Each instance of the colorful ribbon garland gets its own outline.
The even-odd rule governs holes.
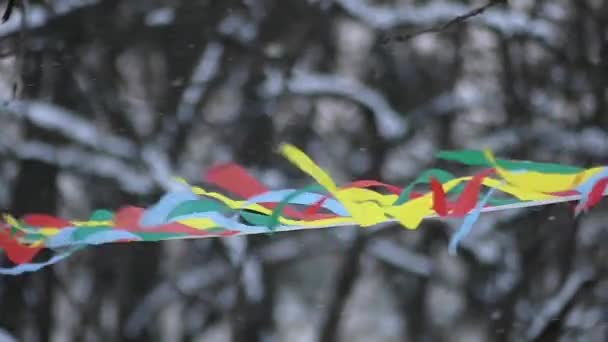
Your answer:
[[[217,192],[211,192],[178,179],[184,186],[184,190],[166,193],[158,202],[148,209],[130,206],[120,208],[118,211],[96,210],[87,221],[70,221],[44,214],[28,214],[19,219],[6,214],[4,223],[0,223],[0,248],[16,266],[9,268],[0,268],[0,273],[13,275],[35,271],[69,257],[74,252],[87,246],[107,243],[217,237],[351,225],[369,227],[385,222],[397,222],[409,229],[416,229],[425,217],[449,217],[464,218],[463,224],[453,237],[448,249],[454,254],[459,242],[471,229],[481,212],[502,210],[576,200],[575,215],[585,211],[598,204],[602,197],[608,193],[608,167],[598,167],[587,169],[553,164],[524,161],[496,160],[490,151],[451,151],[438,153],[438,158],[455,161],[468,165],[487,167],[474,175],[458,178],[448,172],[437,169],[427,170],[405,188],[370,180],[357,181],[341,187],[303,152],[292,145],[284,144],[280,152],[296,166],[317,182],[302,189],[269,190],[238,165],[231,163],[213,167],[203,179],[242,199],[233,199]],[[57,252],[49,261],[36,263],[31,262],[44,247]],[[415,186],[429,184],[429,191],[415,192]],[[484,187],[489,189],[484,195]]]

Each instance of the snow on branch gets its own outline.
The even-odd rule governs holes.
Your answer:
[[[26,142],[28,143],[6,146],[0,146],[0,149],[8,149],[10,153],[15,155],[19,158],[26,159],[32,159],[42,161],[60,166],[67,169],[72,169],[83,173],[112,179],[119,183],[122,189],[128,192],[136,194],[145,194],[151,192],[155,184],[151,178],[146,176],[144,172],[134,169],[124,162],[112,157],[94,153],[77,147],[55,147],[43,142],[36,141]]]
[[[70,139],[82,145],[91,147],[115,156],[129,158],[136,156],[137,149],[134,143],[125,138],[105,133],[101,135],[94,124],[82,118],[66,109],[46,102],[40,101],[29,100],[27,101],[12,101],[5,106],[4,110],[0,109],[0,115],[8,115],[23,119],[27,119],[33,124],[39,127],[57,132]]]
[[[463,14],[454,17],[446,22],[421,29],[414,32],[403,34],[399,34],[393,38],[399,41],[407,40],[423,34],[430,33],[437,33],[446,30],[452,26],[462,23],[474,17],[482,14],[491,7],[502,3],[506,3],[506,0],[491,0],[482,6],[474,8]]]
[[[205,93],[208,83],[218,74],[222,57],[224,53],[224,47],[218,42],[212,40],[207,46],[201,56],[191,77],[190,83],[183,92],[178,105],[177,114],[177,118],[180,123],[187,123],[191,121],[195,114],[195,110],[196,106]]]
[[[432,273],[434,269],[433,262],[428,258],[420,254],[411,251],[395,242],[388,239],[377,239],[370,242],[367,249],[373,256],[403,271],[425,277],[429,277]]]
[[[365,0],[335,0],[348,13],[376,29],[389,30],[401,25],[412,25],[416,26],[431,25],[436,25],[452,20],[472,11],[470,7],[460,3],[444,2],[431,2],[425,5],[396,7],[392,6],[379,6],[371,5]],[[532,19],[526,13],[505,9],[488,8],[482,15],[471,17],[470,20],[487,26],[508,36],[521,35],[526,35],[547,41],[553,41],[555,37],[555,30],[549,22],[541,19]]]
[[[224,54],[224,47],[219,41],[211,41],[207,45],[197,62],[188,84],[182,92],[179,99],[175,118],[170,116],[165,119],[162,131],[157,140],[159,146],[164,150],[171,151],[182,128],[191,123],[194,119],[197,108],[207,93],[211,82],[218,76],[221,66],[221,60]]]
[[[154,181],[165,191],[176,191],[183,190],[184,185],[173,178],[175,175],[171,166],[167,153],[156,147],[151,147],[154,145],[147,145],[142,150],[141,156],[148,169],[148,171]]]
[[[171,179],[174,175],[168,159],[166,153],[154,146],[146,146],[140,152],[135,143],[126,138],[106,133],[99,132],[93,123],[66,109],[52,104],[40,101],[12,101],[0,111],[0,115],[6,115],[28,120],[33,124],[41,128],[58,132],[78,145],[92,148],[109,155],[92,153],[76,147],[60,148],[43,143],[28,143],[14,147],[14,154],[21,158],[32,158],[60,165],[77,169],[86,173],[115,179],[127,191],[134,193],[146,193],[150,191],[155,183],[166,191],[175,190],[182,185]],[[118,158],[125,158],[131,163],[143,163],[148,169],[149,176],[142,176],[141,171],[133,170],[123,161]]]
[[[400,113],[393,109],[386,99],[377,90],[370,88],[356,80],[342,76],[300,71],[294,71],[293,76],[288,82],[287,86],[289,91],[293,93],[305,95],[329,95],[340,96],[346,98],[362,105],[373,111],[377,122],[379,132],[383,137],[391,139],[400,137],[404,135],[408,129],[407,123]]]

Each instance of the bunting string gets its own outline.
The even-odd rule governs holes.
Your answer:
[[[148,208],[125,206],[113,211],[103,209],[94,211],[86,221],[71,221],[43,213],[31,213],[18,218],[5,213],[0,224],[0,250],[15,266],[0,268],[0,274],[14,275],[35,271],[65,259],[75,252],[88,246],[103,244],[218,237],[357,225],[366,228],[391,221],[409,229],[416,229],[425,218],[463,218],[463,223],[450,240],[449,249],[451,253],[456,253],[459,242],[469,233],[482,212],[506,210],[574,201],[579,201],[574,208],[574,216],[583,213],[597,205],[608,192],[608,167],[583,168],[547,163],[496,159],[491,151],[445,151],[437,154],[437,158],[483,168],[472,176],[458,177],[442,169],[428,169],[404,188],[374,180],[361,180],[339,187],[331,177],[302,151],[293,145],[283,144],[279,152],[292,163],[316,182],[300,189],[271,190],[255,179],[242,167],[233,163],[218,165],[205,173],[203,180],[220,188],[224,193],[215,192],[191,185],[183,179],[175,178],[184,188],[166,193],[158,202]],[[42,249],[50,249],[56,254],[48,260],[33,262]]]

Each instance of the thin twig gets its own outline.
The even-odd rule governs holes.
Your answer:
[[[392,41],[404,42],[421,35],[429,33],[438,33],[446,30],[450,28],[451,26],[462,23],[473,17],[483,14],[486,10],[492,7],[501,3],[506,3],[508,0],[491,0],[484,5],[480,7],[475,8],[467,13],[457,16],[447,22],[426,28],[412,32],[408,33],[404,33],[398,34],[392,37],[386,37],[383,41],[383,45]]]

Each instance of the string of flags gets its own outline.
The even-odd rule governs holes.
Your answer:
[[[442,169],[430,169],[423,172],[407,186],[402,187],[373,180],[360,180],[340,186],[320,167],[301,150],[291,144],[283,144],[279,151],[294,165],[315,181],[303,188],[270,190],[237,164],[227,163],[213,167],[204,174],[204,181],[222,189],[221,193],[191,185],[181,178],[175,179],[183,185],[182,190],[170,191],[148,208],[124,206],[115,211],[102,209],[94,211],[87,220],[68,220],[43,213],[33,213],[17,218],[5,213],[0,224],[0,251],[15,265],[0,269],[0,274],[13,275],[35,271],[63,260],[84,247],[112,243],[155,242],[164,240],[221,237],[354,225],[369,227],[388,222],[395,222],[409,229],[416,229],[424,219],[429,217],[462,218],[463,222],[450,241],[449,249],[454,254],[459,242],[467,235],[482,212],[504,210],[577,200],[574,210],[575,215],[585,212],[597,205],[608,192],[608,167],[602,166],[587,169],[557,164],[496,159],[491,151],[444,151],[437,154],[437,158],[482,168],[471,176],[458,177]],[[46,261],[33,261],[42,249],[50,249],[55,254]]]

